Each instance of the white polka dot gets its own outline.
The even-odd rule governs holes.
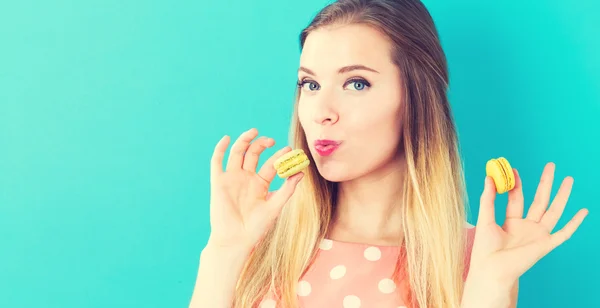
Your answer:
[[[379,290],[383,293],[388,294],[394,292],[394,291],[396,288],[396,286],[392,279],[388,279],[387,278],[382,280],[381,280],[378,285]]]
[[[346,271],[346,267],[342,265],[339,265],[335,267],[330,271],[330,275],[331,279],[339,279],[343,277],[345,275]]]
[[[299,282],[297,292],[298,296],[308,296],[311,292],[312,289],[310,283],[306,281],[303,280]]]
[[[266,299],[262,301],[259,307],[260,308],[275,308],[276,306],[276,302],[274,300],[270,299]]]
[[[364,256],[367,260],[372,261],[376,261],[380,259],[381,257],[381,251],[379,248],[375,247],[370,247],[364,250]]]
[[[325,250],[329,250],[331,249],[333,245],[333,241],[328,239],[323,239],[320,244],[319,247],[320,249]]]
[[[346,308],[360,308],[361,304],[361,302],[359,298],[357,296],[353,295],[349,295],[345,297],[343,301],[343,307]]]

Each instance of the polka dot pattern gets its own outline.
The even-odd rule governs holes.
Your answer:
[[[396,263],[400,255],[401,247],[387,246],[379,246],[336,241],[325,239],[320,242],[317,256],[306,272],[299,280],[297,286],[297,297],[301,307],[330,307],[353,308],[371,307],[386,308],[407,308],[407,303],[402,302],[400,294],[405,293],[406,282],[400,281],[395,281],[391,279]],[[277,303],[274,296],[267,294],[260,304],[252,307],[265,308],[280,308],[283,303]],[[469,246],[464,261],[468,264],[476,227],[468,226],[467,230]],[[467,266],[465,274],[469,271]]]
[[[304,280],[303,280],[299,282],[298,286],[298,290],[297,292],[298,296],[302,296],[302,297],[310,295],[312,288],[310,283]]]
[[[330,271],[330,275],[331,279],[335,279],[334,280],[342,278],[346,273],[346,267],[343,265],[339,265],[335,267]]]
[[[366,249],[365,248],[364,255],[365,259],[366,259],[370,261],[376,261],[380,259],[381,257],[381,250],[378,248],[373,246]]]
[[[260,308],[276,308],[276,302],[274,300],[270,299],[266,299],[262,301],[259,307]]]
[[[343,307],[346,308],[360,308],[361,306],[361,299],[354,295],[349,295],[343,298]]]
[[[394,292],[396,288],[396,285],[392,279],[387,278],[382,280],[378,282],[378,288],[381,292],[385,294],[389,294]]]
[[[333,241],[331,240],[326,239],[322,240],[319,246],[320,249],[324,250],[328,250],[332,249],[333,245]]]

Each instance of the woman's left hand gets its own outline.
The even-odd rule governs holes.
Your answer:
[[[552,233],[563,212],[569,198],[573,183],[573,177],[566,177],[563,181],[549,208],[548,208],[554,177],[555,165],[549,162],[545,167],[532,204],[529,208],[527,216],[523,219],[524,203],[521,180],[517,170],[513,169],[516,181],[514,189],[508,192],[508,201],[505,224],[501,227],[496,223],[494,211],[494,202],[496,194],[494,183],[491,177],[486,177],[485,188],[481,196],[480,207],[473,246],[469,273],[477,273],[486,278],[495,280],[508,288],[524,273],[543,257],[570,238],[578,228],[588,213],[588,209],[582,209],[560,230]]]

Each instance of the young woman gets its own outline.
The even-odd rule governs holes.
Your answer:
[[[190,307],[310,307],[320,308],[475,307],[515,307],[518,278],[542,257],[568,239],[576,230],[588,212],[581,209],[564,228],[552,234],[567,202],[573,182],[571,177],[565,178],[552,204],[548,208],[555,165],[549,162],[544,170],[533,203],[525,216],[521,182],[515,169],[516,186],[509,194],[506,220],[503,226],[496,225],[494,214],[494,181],[486,177],[476,230],[466,226],[466,193],[456,131],[447,96],[449,71],[432,18],[419,0],[340,0],[324,8],[300,35],[301,53],[297,93],[291,130],[293,148],[302,148],[313,162],[304,172],[288,178],[277,192],[268,193],[269,185],[276,175],[272,162],[291,148],[284,147],[267,160],[257,173],[259,154],[275,144],[272,138],[259,137],[256,128],[245,132],[234,142],[224,170],[222,165],[230,140],[227,135],[216,145],[211,163],[210,238],[201,255],[197,282]]]

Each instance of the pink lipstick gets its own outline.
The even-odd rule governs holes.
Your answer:
[[[320,140],[315,140],[314,145],[315,149],[319,155],[324,156],[328,156],[332,154],[339,146],[341,142],[339,141],[322,139]]]

